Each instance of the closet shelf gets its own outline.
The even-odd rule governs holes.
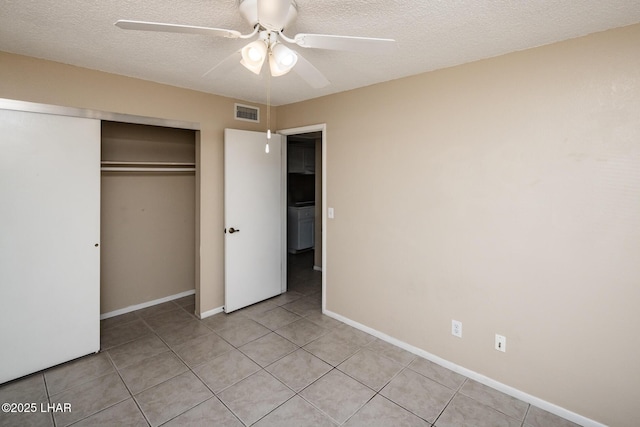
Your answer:
[[[191,162],[153,162],[131,161],[101,161],[101,171],[106,172],[195,172],[195,163]]]
[[[148,167],[144,168],[128,167],[102,167],[100,171],[107,172],[195,172],[195,167],[187,168],[170,168]]]
[[[195,162],[157,162],[135,161],[101,161],[101,166],[116,166],[120,165],[125,166],[158,166],[163,167],[180,166],[189,167],[187,166],[195,167]]]

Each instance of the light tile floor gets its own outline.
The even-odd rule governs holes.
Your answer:
[[[194,297],[187,297],[102,321],[100,352],[0,386],[0,402],[70,403],[73,411],[52,414],[44,412],[16,414],[0,412],[0,426],[159,426],[336,426],[504,426],[531,427],[576,426],[570,422],[471,380],[326,316],[321,313],[321,274],[312,270],[312,257],[310,252],[290,257],[289,292],[231,314],[219,314],[200,321],[194,315]]]

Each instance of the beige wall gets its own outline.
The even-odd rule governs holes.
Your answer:
[[[577,39],[287,106],[278,110],[278,129],[327,123],[327,206],[335,208],[335,218],[327,223],[327,309],[387,334],[440,357],[592,419],[615,426],[637,425],[640,369],[640,173],[640,24]],[[492,349],[495,333],[507,336],[507,353]],[[451,336],[451,319],[463,321],[463,339]]]
[[[200,297],[195,310],[202,312],[223,306],[223,288],[223,131],[225,127],[250,130],[264,130],[264,126],[233,120],[233,99],[198,92],[48,61],[0,52],[0,98],[16,99],[26,101],[175,120],[200,123],[200,142],[197,148],[199,161],[196,187],[201,196],[197,201],[200,219],[197,240],[200,244],[200,257],[196,279]],[[276,110],[271,113],[276,120]]]
[[[193,173],[120,173],[104,172],[101,179],[101,272],[100,305],[102,314],[195,289],[195,257],[195,178]]]

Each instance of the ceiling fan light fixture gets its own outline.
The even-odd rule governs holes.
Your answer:
[[[249,58],[252,62],[257,62],[263,59],[263,56],[260,50],[253,46],[250,46],[248,50],[247,54]]]
[[[279,43],[277,43],[271,47],[271,53],[269,57],[269,63],[272,76],[281,76],[286,74],[296,65],[298,58],[297,54],[292,50],[285,46]]]
[[[257,40],[248,44],[242,48],[241,53],[242,57],[241,64],[255,74],[260,74],[260,71],[267,55],[267,47],[264,41],[261,40]]]
[[[396,48],[395,40],[379,38],[298,33],[293,38],[285,36],[284,31],[297,16],[297,0],[237,0],[240,14],[251,24],[253,31],[244,34],[239,31],[219,28],[145,21],[119,20],[114,25],[125,30],[156,31],[163,32],[219,36],[234,39],[253,39],[257,34],[259,39],[251,42],[206,72],[203,77],[215,71],[229,70],[241,55],[241,64],[256,75],[260,75],[265,61],[269,56],[270,76],[283,76],[296,66],[296,73],[311,86],[315,88],[321,88],[331,84],[322,73],[303,57],[280,43],[280,41],[306,48],[327,49],[342,51],[367,52],[376,54],[390,52]]]

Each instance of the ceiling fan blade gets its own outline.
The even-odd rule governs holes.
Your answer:
[[[298,53],[296,53],[298,58],[296,65],[291,69],[295,72],[303,79],[312,87],[317,89],[322,88],[329,85],[330,83],[326,77],[314,66],[308,61]]]
[[[241,51],[239,50],[230,55],[222,61],[217,64],[202,75],[203,78],[209,76],[220,75],[228,73],[238,66],[242,58]]]
[[[114,24],[119,28],[127,30],[155,31],[160,32],[167,32],[206,35],[222,36],[229,38],[237,38],[241,36],[240,31],[216,28],[174,24],[141,21],[123,20],[119,20]]]
[[[315,48],[335,50],[370,53],[391,53],[397,48],[396,41],[392,39],[359,37],[315,34],[297,34],[294,38],[295,43],[302,47],[309,48]]]
[[[258,22],[266,29],[274,31],[278,31],[282,30],[286,22],[290,7],[291,7],[291,0],[257,0],[257,6]]]

